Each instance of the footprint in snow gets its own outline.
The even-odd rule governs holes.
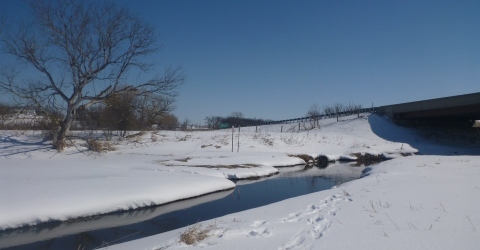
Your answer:
[[[287,222],[296,222],[302,219],[301,218],[300,216],[303,214],[300,212],[295,212],[297,213],[292,213],[288,215],[288,217],[283,218],[282,221]]]
[[[305,237],[303,236],[303,232],[301,232],[295,236],[288,242],[284,244],[277,249],[281,250],[298,249],[301,249],[305,241]]]
[[[308,219],[307,222],[307,224],[314,224],[319,222],[323,220],[324,219],[323,216],[315,215],[317,216],[313,216],[313,217]]]
[[[254,221],[252,225],[250,226],[254,227],[258,227],[264,225],[266,222],[266,220],[257,220],[259,221]]]
[[[268,236],[270,235],[268,228],[258,228],[253,230],[247,231],[247,236],[251,237],[255,237]]]
[[[310,233],[313,239],[318,239],[325,235],[326,230],[330,227],[331,223],[329,220],[325,219],[321,221],[321,222],[314,226]]]

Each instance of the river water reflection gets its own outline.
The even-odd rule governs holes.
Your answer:
[[[335,163],[322,168],[314,166],[281,167],[279,175],[257,180],[241,180],[236,182],[237,187],[231,190],[219,192],[192,199],[176,202],[170,204],[131,211],[122,212],[65,222],[58,222],[0,232],[0,248],[15,249],[46,249],[51,250],[62,249],[90,249],[128,241],[172,230],[202,221],[261,206],[298,196],[332,188],[334,186],[360,177],[365,167],[356,167],[351,163]]]

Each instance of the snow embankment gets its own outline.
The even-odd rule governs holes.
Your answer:
[[[251,210],[229,215],[201,223],[204,229],[210,226],[210,237],[189,247],[192,249],[331,249],[478,249],[480,245],[480,161],[479,156],[458,156],[454,157],[436,156],[414,156],[406,158],[399,158],[373,166],[370,172],[364,178],[346,183],[337,188],[294,198]],[[128,249],[182,249],[186,247],[185,243],[180,242],[180,234],[188,229],[186,227],[166,233],[108,247],[109,250]]]
[[[132,169],[125,169],[112,167],[122,162],[81,160],[70,161],[64,160],[18,160],[14,161],[1,159],[0,164],[0,202],[0,230],[51,221],[63,221],[76,218],[108,213],[120,210],[128,210],[143,207],[163,204],[222,190],[234,188],[236,184],[226,179],[200,175],[181,173],[170,173],[155,171]]]

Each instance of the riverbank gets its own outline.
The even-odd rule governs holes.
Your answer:
[[[478,249],[480,245],[480,165],[480,156],[413,156],[405,158],[399,158],[373,166],[368,175],[363,178],[346,183],[336,188],[286,200],[277,203],[199,223],[197,227],[208,230],[208,237],[189,246],[190,249],[378,249]],[[180,242],[182,235],[195,226],[191,226],[161,234],[109,247],[105,249],[182,249],[186,247],[185,242]]]

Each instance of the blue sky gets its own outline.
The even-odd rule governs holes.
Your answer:
[[[226,116],[235,111],[243,112],[245,116],[277,120],[304,116],[311,105],[315,103],[321,106],[339,102],[345,103],[352,102],[365,106],[390,104],[476,92],[480,92],[480,1],[282,1],[258,1],[194,0],[176,1],[138,0],[134,1],[116,0],[118,4],[125,6],[155,26],[163,48],[155,57],[160,72],[165,65],[182,65],[188,77],[185,85],[181,88],[174,113],[182,120],[186,118],[200,124],[206,115]],[[11,13],[28,14],[21,1],[5,0],[0,3]]]

